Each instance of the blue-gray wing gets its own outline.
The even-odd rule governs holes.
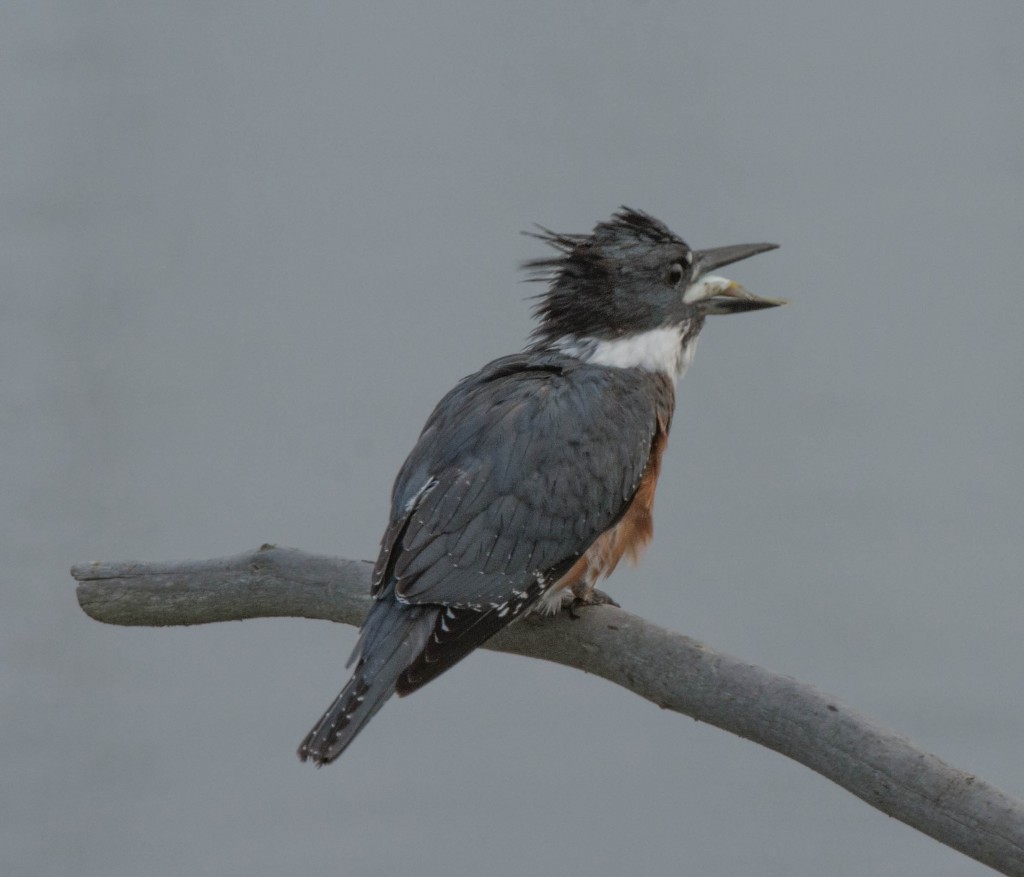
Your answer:
[[[623,517],[640,483],[660,424],[665,429],[672,412],[672,385],[664,378],[635,371],[593,367],[559,354],[530,353],[499,359],[462,382],[439,403],[395,482],[390,520],[373,577],[374,601],[353,656],[356,664],[352,678],[299,747],[300,758],[322,764],[336,759],[392,694],[405,695],[439,675],[525,611],[582,556],[596,539]]]
[[[624,513],[641,480],[658,426],[659,414],[671,416],[672,386],[663,378],[638,371],[595,367],[558,354],[524,354],[500,359],[460,383],[438,405],[395,482],[391,520],[374,574],[374,595],[389,592],[402,603],[439,605],[476,612],[522,608],[569,568]]]

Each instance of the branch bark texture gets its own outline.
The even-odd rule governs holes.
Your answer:
[[[742,736],[804,764],[885,813],[1004,874],[1024,876],[1024,803],[977,777],[953,767],[813,687],[744,662],[614,607],[588,608],[577,621],[561,615],[542,619],[530,617],[502,631],[484,647],[552,661],[603,677],[660,706]],[[309,554],[298,550],[265,546],[257,551],[221,559],[167,563],[92,563],[73,566],[80,606],[90,617],[106,623],[137,626],[187,625],[260,617],[306,617],[359,625],[368,610],[370,563]]]

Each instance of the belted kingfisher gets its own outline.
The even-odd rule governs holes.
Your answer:
[[[335,760],[388,699],[416,691],[531,609],[557,610],[564,589],[570,589],[578,605],[603,601],[595,586],[626,555],[635,560],[651,538],[654,495],[674,408],[674,384],[690,364],[706,316],[770,308],[784,301],[759,297],[711,271],[777,247],[763,242],[695,251],[652,215],[624,207],[588,235],[557,234],[544,229],[533,235],[556,249],[557,255],[525,263],[536,279],[549,283],[533,311],[539,322],[525,351],[495,360],[457,384],[436,406],[394,483],[390,518],[372,576],[372,605],[349,664],[356,663],[351,680],[298,748],[299,758],[323,765]]]

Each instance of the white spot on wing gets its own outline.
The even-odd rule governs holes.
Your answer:
[[[426,481],[419,490],[414,493],[405,505],[404,510],[406,513],[410,512],[415,508],[422,496],[434,487],[437,483],[431,475]]]

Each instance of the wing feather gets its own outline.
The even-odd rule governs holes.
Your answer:
[[[671,406],[671,388],[667,396],[655,377],[632,371],[592,367],[566,357],[550,354],[538,365],[536,354],[502,359],[464,381],[439,404],[397,480],[393,500],[395,517],[387,533],[399,533],[386,551],[394,556],[395,595],[403,602],[468,607],[499,605],[540,577],[575,560],[621,516],[630,501],[646,465],[660,413]],[[417,497],[415,486],[429,480],[437,485]]]

